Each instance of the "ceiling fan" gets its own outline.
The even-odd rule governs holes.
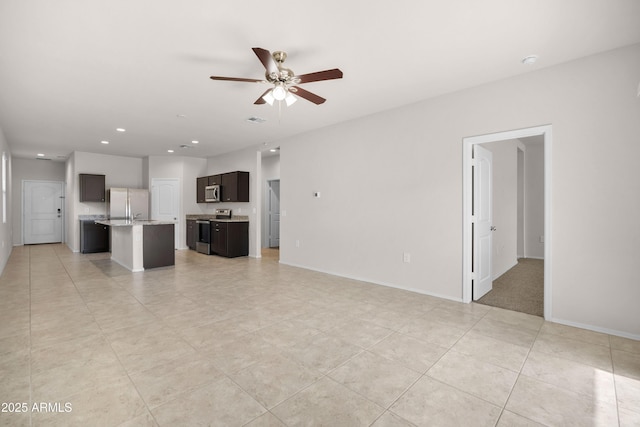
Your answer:
[[[266,83],[274,86],[266,90],[253,104],[266,104],[273,105],[273,101],[285,101],[288,107],[296,101],[294,94],[309,101],[318,105],[324,103],[326,99],[299,87],[300,84],[325,80],[338,79],[343,77],[342,71],[337,68],[333,69],[300,75],[296,75],[292,70],[284,67],[283,64],[287,56],[285,52],[277,51],[272,54],[267,50],[260,48],[253,48],[253,51],[266,69],[265,76],[266,80],[243,78],[213,76],[209,77],[214,80]]]

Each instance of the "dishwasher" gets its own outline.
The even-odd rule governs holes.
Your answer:
[[[208,255],[212,253],[210,251],[211,247],[211,221],[208,219],[200,219],[196,221],[196,251]]]

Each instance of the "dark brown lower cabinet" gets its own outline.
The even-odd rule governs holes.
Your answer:
[[[247,256],[249,251],[249,222],[233,222],[211,221],[211,252],[218,255],[226,257],[232,257]]]
[[[110,248],[110,230],[108,225],[96,224],[94,220],[80,220],[80,253],[92,253],[109,252]]]
[[[191,220],[187,219],[186,222],[186,239],[187,247],[192,250],[196,250],[196,241],[197,235],[196,224],[196,220]]]
[[[143,265],[144,269],[170,266],[175,264],[175,249],[174,224],[162,224],[160,225],[147,225],[143,226]]]

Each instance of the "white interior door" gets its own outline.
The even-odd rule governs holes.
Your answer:
[[[269,247],[279,247],[280,225],[280,180],[274,180],[269,182]]]
[[[492,289],[492,233],[493,229],[492,218],[492,153],[476,144],[473,148],[474,152],[473,195],[473,270],[474,274],[473,287],[473,300],[477,300]]]
[[[63,218],[63,183],[50,181],[23,181],[23,238],[24,244],[32,244],[55,243],[62,242]]]
[[[176,249],[179,247],[181,226],[179,228],[180,202],[180,179],[172,179],[152,178],[151,205],[151,219],[165,221],[169,221],[175,224],[174,228],[175,238],[174,242]]]

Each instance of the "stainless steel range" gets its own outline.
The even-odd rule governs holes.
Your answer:
[[[211,222],[217,219],[231,219],[232,215],[231,209],[216,209],[215,212],[214,217],[209,219],[200,219],[196,220],[196,251],[210,256],[211,252],[212,235],[211,228]]]

